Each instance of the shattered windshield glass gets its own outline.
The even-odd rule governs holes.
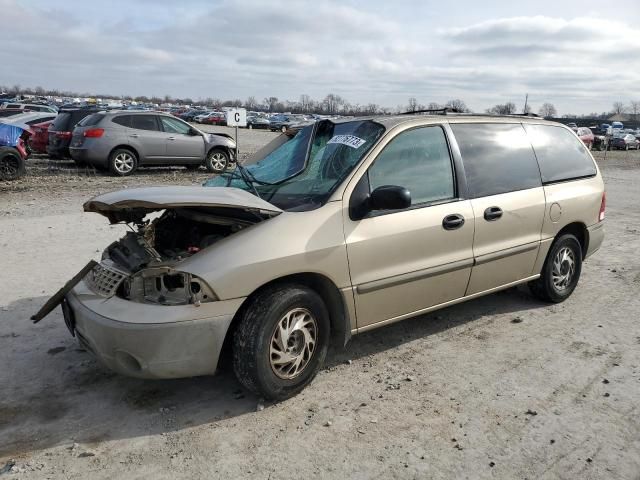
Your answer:
[[[294,133],[281,135],[254,156],[259,159],[256,163],[245,167],[245,175],[237,169],[208,180],[204,186],[230,186],[256,193],[262,198],[284,210],[309,210],[321,206],[329,197],[333,191],[346,177],[380,138],[385,130],[383,126],[370,120],[339,123],[324,120],[300,129]]]

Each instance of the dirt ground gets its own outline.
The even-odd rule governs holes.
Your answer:
[[[512,289],[355,337],[344,351],[331,351],[327,366],[302,394],[279,404],[268,404],[242,390],[229,370],[212,377],[167,381],[148,381],[125,378],[103,368],[77,345],[64,326],[59,309],[35,326],[28,319],[52,293],[125,229],[108,226],[101,216],[82,213],[81,204],[95,193],[144,184],[199,184],[210,175],[174,168],[147,170],[122,180],[41,158],[30,162],[28,176],[18,182],[0,184],[0,367],[0,477],[4,479],[219,478],[299,479],[304,478],[368,478],[640,479],[640,258],[640,152],[608,152],[606,161],[597,153],[607,186],[607,238],[601,250],[585,264],[580,284],[571,299],[554,307],[536,301],[523,289]],[[241,132],[247,153],[276,135],[268,132]]]

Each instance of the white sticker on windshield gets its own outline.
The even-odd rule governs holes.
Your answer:
[[[350,147],[356,149],[363,145],[367,141],[363,139],[352,135],[336,135],[330,139],[327,143],[330,144],[342,144]]]

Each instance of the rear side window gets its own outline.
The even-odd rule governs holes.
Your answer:
[[[487,124],[476,123],[472,124],[450,124],[460,148],[471,196],[475,198],[533,188],[541,186],[540,170],[530,142],[521,124],[505,124],[499,123]]]
[[[159,131],[159,128],[156,119],[155,115],[131,115],[131,128],[142,130]]]
[[[96,125],[103,119],[105,115],[100,113],[96,113],[86,117],[78,123],[78,126],[92,126]]]
[[[129,127],[131,127],[131,115],[123,115],[112,118],[112,122],[122,126]]]
[[[452,165],[448,146],[444,132],[441,127],[422,127],[403,132],[394,138],[382,151],[368,171],[371,190],[384,185],[393,185],[405,187],[410,191],[412,205],[448,200],[454,198],[454,179]]]
[[[561,127],[549,125],[536,125],[526,124],[525,128],[533,145],[540,167],[543,183],[550,183],[596,175],[595,165],[584,144],[572,132]]]

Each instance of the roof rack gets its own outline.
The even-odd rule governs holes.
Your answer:
[[[424,109],[404,112],[400,115],[410,115],[424,113],[429,113],[442,115],[446,115],[449,113],[464,113],[459,110],[454,108],[449,107],[445,107],[440,109]]]

